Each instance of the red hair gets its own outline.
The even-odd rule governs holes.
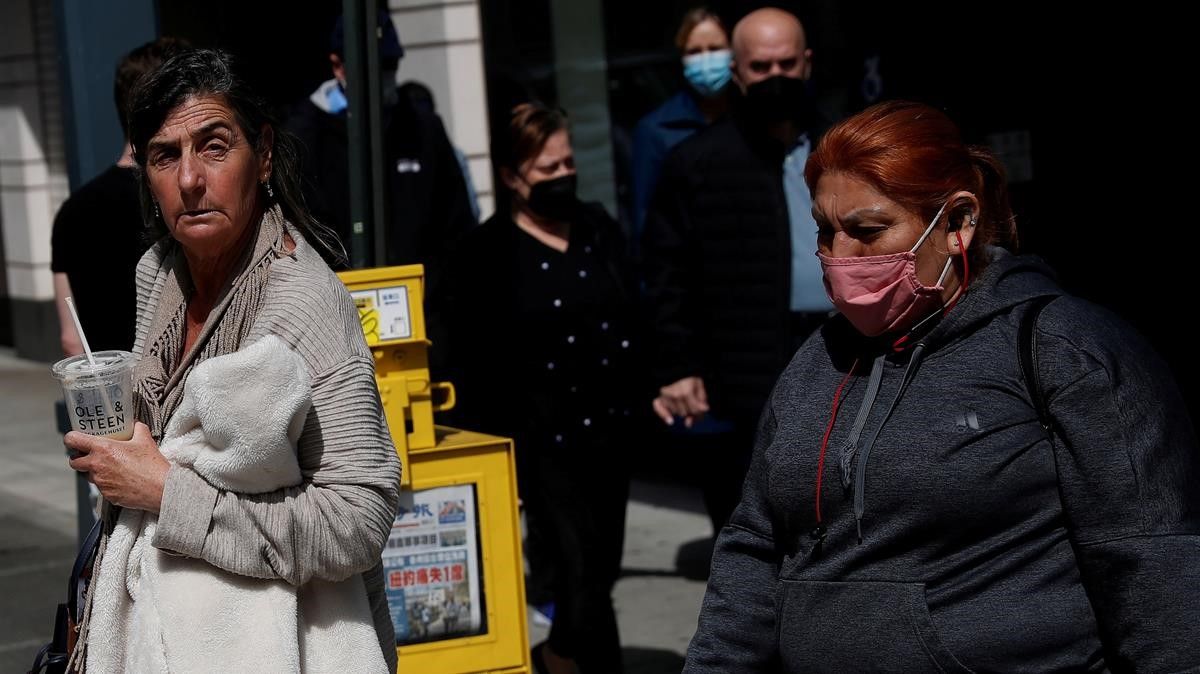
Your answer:
[[[825,171],[846,173],[869,183],[884,195],[920,215],[924,223],[929,222],[950,196],[961,189],[973,193],[979,201],[980,211],[970,255],[971,267],[982,269],[986,264],[985,245],[996,245],[1016,251],[1017,233],[1008,196],[1003,166],[986,147],[965,145],[958,127],[941,111],[923,104],[907,101],[887,101],[873,106],[837,124],[824,135],[806,164],[805,181],[812,192]],[[946,210],[946,222],[959,222],[966,215],[964,206]]]

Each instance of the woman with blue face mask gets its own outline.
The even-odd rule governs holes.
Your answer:
[[[728,86],[732,75],[729,36],[717,14],[700,7],[685,14],[674,43],[680,51],[686,86],[638,122],[634,132],[632,168],[632,184],[634,215],[634,243],[639,240],[648,206],[658,181],[662,163],[668,152],[677,144],[725,114],[728,107]]]

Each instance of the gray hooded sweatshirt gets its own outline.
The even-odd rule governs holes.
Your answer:
[[[1042,262],[996,250],[985,273],[949,314],[902,353],[860,336],[839,316],[802,346],[780,379],[763,414],[742,501],[718,540],[697,633],[690,645],[685,672],[933,672],[1200,671],[1200,458],[1194,431],[1167,368],[1137,335],[1112,314],[1076,298],[1059,296],[1042,311],[1035,330],[1041,390],[1055,422],[1053,437],[1043,430],[1023,379],[1017,353],[1020,320],[1035,297],[1063,295]],[[829,431],[820,502],[824,536],[814,533],[817,465],[836,390],[845,379],[840,409]]]

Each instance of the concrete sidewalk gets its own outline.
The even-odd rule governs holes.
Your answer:
[[[62,394],[47,365],[20,360],[0,349],[0,467],[0,672],[25,672],[38,648],[49,638],[55,606],[65,598],[67,579],[76,549],[75,477],[66,464],[65,452],[55,422],[53,406]],[[703,565],[702,543],[710,529],[697,491],[678,486],[635,481],[628,512],[623,573],[614,593],[628,674],[664,674],[680,672],[687,644],[695,627],[704,587],[694,567]],[[545,638],[547,628],[530,624],[530,643],[536,644]]]
[[[0,456],[0,603],[0,672],[25,672],[41,644],[49,639],[56,604],[65,600],[67,581],[76,548],[75,476],[66,465],[65,451],[56,428],[53,405],[61,397],[61,389],[50,374],[48,365],[19,360],[0,350]]]

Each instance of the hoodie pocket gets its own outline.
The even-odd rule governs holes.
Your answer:
[[[922,583],[783,581],[778,635],[780,655],[786,671],[811,673],[828,672],[919,672],[970,673],[942,643],[932,622]]]

